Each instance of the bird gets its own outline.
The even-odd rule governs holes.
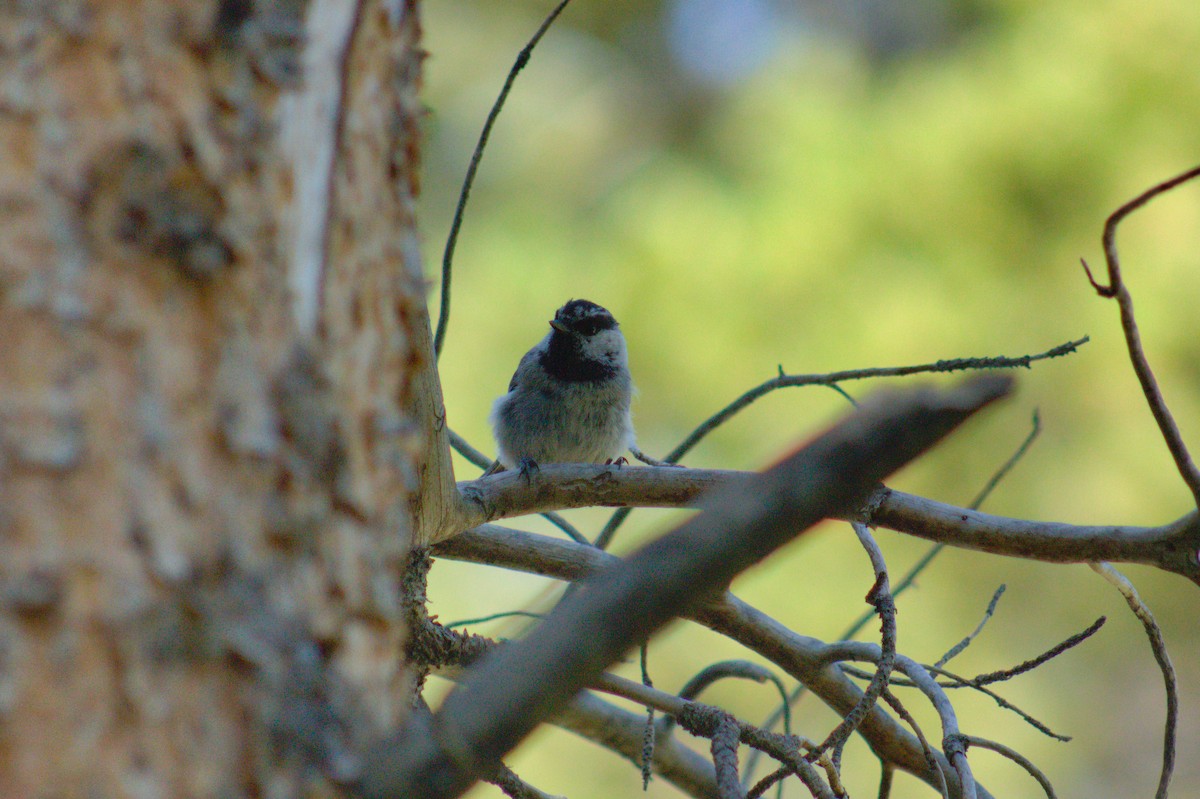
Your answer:
[[[636,444],[631,412],[634,388],[628,364],[626,341],[614,316],[602,306],[584,299],[571,299],[556,311],[546,336],[522,357],[508,386],[508,392],[494,401],[490,416],[498,451],[497,461],[484,475],[507,469],[518,469],[526,479],[544,463],[625,463],[622,454]]]

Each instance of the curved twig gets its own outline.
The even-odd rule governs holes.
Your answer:
[[[1179,701],[1176,675],[1163,639],[1161,630],[1149,609],[1141,599],[1132,583],[1109,564],[1105,563],[1090,564],[1094,570],[1114,586],[1122,595],[1133,612],[1142,623],[1150,643],[1153,654],[1162,674],[1165,686],[1167,710],[1164,728],[1163,754],[1156,799],[1166,799],[1174,766],[1179,707]]]
[[[1090,283],[1101,297],[1116,299],[1131,363],[1153,416],[1182,478],[1192,494],[1196,506],[1200,510],[1200,473],[1190,455],[1146,357],[1135,315],[1132,297],[1122,277],[1115,239],[1120,222],[1153,199],[1200,175],[1200,165],[1152,187],[1119,208],[1108,217],[1104,227],[1103,244],[1110,283],[1103,285],[1096,281],[1085,259],[1081,261]]]
[[[679,691],[680,699],[695,700],[707,688],[719,680],[730,678],[748,679],[761,684],[771,682],[778,691],[781,697],[786,699],[787,691],[781,679],[770,670],[759,664],[744,660],[727,660],[711,664],[692,677]],[[670,735],[675,723],[673,716],[667,715],[657,731],[660,739]],[[784,718],[784,735],[791,735],[790,711]]]
[[[562,0],[544,20],[528,43],[522,48],[508,74],[504,84],[488,115],[472,155],[463,183],[443,255],[440,308],[434,343],[434,357],[439,359],[443,349],[450,313],[452,262],[458,236],[475,176],[492,129],[503,107],[517,76],[527,64],[533,50],[570,0]]]
[[[961,739],[968,745],[990,750],[997,753],[1019,765],[1036,780],[1046,793],[1048,799],[1057,799],[1052,784],[1043,772],[1035,766],[1032,762],[1015,750],[997,742],[969,735],[961,735]]]
[[[939,795],[944,799],[950,799],[948,772],[932,747],[920,726],[898,697],[889,690],[885,690],[882,695],[883,701],[912,729],[914,734],[919,741],[931,772],[937,780],[934,784],[939,790]],[[881,780],[881,797],[884,785],[890,790],[890,780]],[[891,765],[884,760],[882,766],[886,768]]]

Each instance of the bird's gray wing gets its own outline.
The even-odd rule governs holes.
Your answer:
[[[532,361],[538,357],[538,350],[535,348],[527,352],[521,359],[511,379],[507,390],[511,392],[518,387],[522,373],[526,371],[528,367],[532,365]]]

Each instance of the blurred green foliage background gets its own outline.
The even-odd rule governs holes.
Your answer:
[[[967,3],[746,0],[605,3],[575,0],[536,51],[492,137],[467,214],[455,263],[452,322],[441,364],[450,425],[490,453],[487,413],[522,353],[546,332],[552,312],[569,297],[604,303],[623,324],[640,393],[634,409],[642,449],[661,455],[717,408],[778,371],[817,372],[968,356],[1033,353],[1087,334],[1093,339],[1077,354],[1023,371],[1018,395],[894,478],[893,486],[948,502],[965,503],[1019,444],[1039,408],[1045,432],[984,508],[1004,515],[1082,523],[1158,524],[1186,513],[1190,501],[1145,406],[1125,355],[1115,304],[1095,297],[1078,263],[1081,255],[1099,266],[1101,225],[1111,210],[1151,185],[1200,162],[1200,4],[1192,0],[976,0]],[[1009,587],[984,635],[951,665],[965,675],[1005,668],[1033,656],[1105,614],[1110,623],[1086,645],[1001,688],[1003,695],[1074,741],[1053,742],[984,698],[955,694],[965,731],[1002,741],[1045,769],[1063,797],[1152,796],[1157,776],[1164,702],[1161,680],[1139,626],[1117,594],[1085,566],[1050,566],[947,550],[899,605],[900,651],[930,663],[974,628],[997,585]],[[435,282],[457,192],[475,139],[513,59],[553,3],[426,1],[428,123],[421,214],[430,279]],[[1150,355],[1187,440],[1200,447],[1200,225],[1200,185],[1163,197],[1123,225],[1119,243]],[[827,523],[735,583],[734,592],[803,633],[831,639],[862,611],[871,571],[848,526]],[[713,435],[686,460],[690,465],[756,469],[846,409],[845,400],[826,388],[772,394]],[[1200,796],[1200,591],[1181,579],[1126,567],[1164,626],[1181,678],[1183,718],[1173,796]],[[510,758],[516,772],[548,792],[583,799],[637,796],[641,778],[628,763],[566,733],[547,727]],[[432,610],[446,621],[517,608],[547,607],[553,596],[545,580],[442,561],[433,573]],[[658,686],[672,691],[712,660],[748,656],[729,642],[681,622],[652,642],[650,668]],[[1006,760],[976,750],[974,772],[998,796],[1038,796],[1036,784]],[[775,702],[771,688],[727,681],[704,696],[749,720],[763,719]],[[857,740],[844,757],[851,794],[873,797],[879,769]],[[621,552],[670,527],[678,513],[638,511],[615,542]],[[925,543],[879,531],[894,576],[928,548]],[[810,698],[798,710],[797,730],[820,739],[837,721]],[[929,789],[902,775],[893,796],[931,796]],[[581,510],[570,517],[594,534],[607,514]],[[493,623],[475,629],[496,636],[519,635],[520,624]],[[915,697],[909,703],[934,738],[936,721]],[[649,797],[679,795],[657,780]],[[482,785],[471,797],[499,797],[498,789]],[[876,386],[847,384],[858,397]],[[478,471],[459,461],[460,480]]]

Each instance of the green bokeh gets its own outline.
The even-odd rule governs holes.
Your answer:
[[[451,426],[488,450],[487,412],[524,350],[543,335],[553,310],[569,297],[587,297],[613,309],[630,341],[639,443],[649,453],[663,453],[722,404],[774,374],[915,363],[960,356],[1031,353],[1089,334],[1081,353],[1021,373],[1021,392],[892,480],[893,486],[949,502],[965,503],[1026,434],[1033,409],[1040,409],[1045,433],[985,508],[1006,515],[1065,521],[1157,524],[1184,514],[1190,500],[1155,430],[1125,356],[1115,306],[1091,293],[1077,259],[1102,264],[1098,238],[1107,213],[1148,186],[1200,161],[1200,4],[1190,0],[1076,0],[963,4],[962,19],[976,20],[936,47],[881,61],[839,36],[789,41],[750,79],[718,92],[684,86],[650,43],[659,8],[647,3],[597,4],[576,0],[536,52],[492,138],[459,244],[452,321],[441,370]],[[1073,743],[1052,742],[985,700],[955,695],[966,731],[1003,741],[1043,766],[1063,797],[1152,795],[1164,708],[1161,681],[1140,631],[1119,596],[1084,566],[1055,567],[949,551],[900,603],[900,648],[911,657],[933,660],[973,628],[997,584],[1010,587],[984,636],[954,663],[964,673],[986,672],[1024,660],[1106,614],[1111,621],[1091,643],[1001,690]],[[432,279],[469,151],[510,63],[550,3],[468,3],[426,2],[428,134],[422,217]],[[1120,245],[1149,352],[1187,440],[1200,443],[1200,319],[1200,186],[1161,198],[1122,227]],[[804,634],[831,638],[862,610],[870,569],[846,526],[826,525],[736,582],[734,591]],[[845,401],[825,388],[773,394],[709,438],[688,460],[693,465],[757,468],[844,410]],[[1184,711],[1174,796],[1200,795],[1200,663],[1195,586],[1143,569],[1127,569],[1165,628],[1180,674]],[[513,755],[512,767],[544,790],[580,799],[634,795],[641,787],[633,768],[591,745],[547,729]],[[433,610],[446,620],[547,602],[544,580],[443,563],[433,574]],[[673,690],[710,661],[745,654],[712,634],[680,623],[654,641],[651,661],[657,685]],[[982,751],[971,755],[976,774],[999,796],[1036,796],[1034,783],[1005,761]],[[729,683],[706,697],[753,721],[769,712],[770,689]],[[623,551],[668,528],[678,514],[638,512],[616,544]],[[846,752],[848,781],[854,795],[873,795],[877,769],[860,743]],[[883,531],[879,538],[895,574],[919,557],[925,544]],[[798,712],[800,731],[823,737],[835,720],[813,703]],[[902,777],[893,796],[930,796],[929,791]],[[593,531],[606,515],[581,511],[572,517]],[[512,636],[520,627],[495,625],[480,632]],[[657,783],[649,797],[678,795]],[[860,397],[875,385],[847,385]],[[482,786],[475,799],[501,795]]]

